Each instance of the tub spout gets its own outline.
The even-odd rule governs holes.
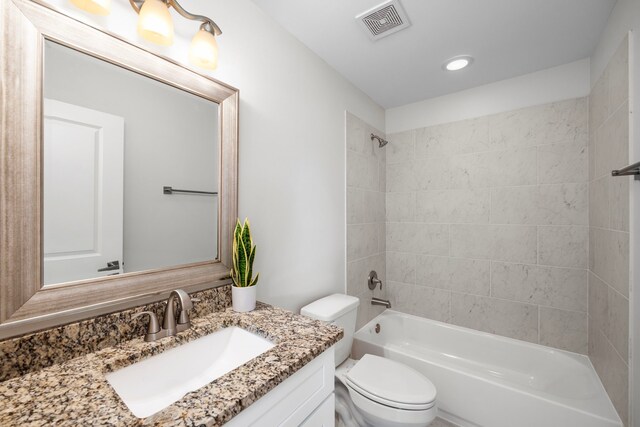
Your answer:
[[[389,300],[386,300],[375,297],[373,297],[371,301],[371,305],[380,305],[385,307],[389,309],[391,308],[391,304]]]

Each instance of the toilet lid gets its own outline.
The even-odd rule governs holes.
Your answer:
[[[377,356],[367,354],[346,374],[346,383],[356,391],[365,396],[379,403],[398,408],[418,410],[432,407],[436,398],[436,390],[433,384],[419,372],[407,366],[395,361]]]

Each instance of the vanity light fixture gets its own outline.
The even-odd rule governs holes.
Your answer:
[[[467,67],[467,66],[471,65],[473,61],[473,57],[466,55],[461,56],[457,56],[450,59],[446,61],[442,68],[448,71],[457,71]]]
[[[169,10],[172,6],[178,14],[187,19],[201,22],[199,29],[191,41],[189,52],[189,60],[196,66],[212,70],[217,67],[218,59],[218,48],[215,36],[223,34],[217,24],[211,19],[205,16],[193,14],[184,9],[176,0],[128,0],[132,7],[139,15],[137,27],[140,36],[154,43],[165,46],[172,45],[174,37],[174,26]],[[81,9],[94,14],[105,15],[109,13],[111,0],[69,0],[73,4]]]
[[[168,5],[161,0],[145,0],[138,9],[136,2],[130,2],[138,14],[137,31],[140,36],[147,40],[160,45],[168,46],[173,44],[174,38],[174,28],[172,19],[169,10]]]
[[[93,14],[102,15],[104,16],[110,13],[111,0],[70,0],[72,4],[81,9]]]

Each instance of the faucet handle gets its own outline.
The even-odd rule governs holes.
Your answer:
[[[147,331],[147,335],[154,334],[158,334],[156,333],[160,332],[160,328],[159,323],[156,316],[154,312],[148,311],[144,311],[136,314],[131,317],[132,320],[143,315],[148,315],[150,320],[149,323]]]
[[[180,325],[185,325],[190,326],[190,319],[189,310],[185,309],[182,309],[179,314],[179,318],[177,324]],[[202,300],[199,298],[191,298],[189,297],[191,302],[198,302]],[[190,309],[194,308],[193,307],[193,304],[192,303]]]
[[[375,270],[371,270],[369,274],[368,279],[368,286],[370,290],[374,290],[377,286],[378,285],[380,285],[380,289],[382,290],[382,281],[378,279],[377,273]]]

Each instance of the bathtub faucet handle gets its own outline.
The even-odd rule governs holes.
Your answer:
[[[380,285],[380,289],[382,290],[382,281],[378,279],[377,273],[375,270],[371,270],[369,274],[368,279],[368,286],[370,290],[374,290],[377,286],[378,285]]]

